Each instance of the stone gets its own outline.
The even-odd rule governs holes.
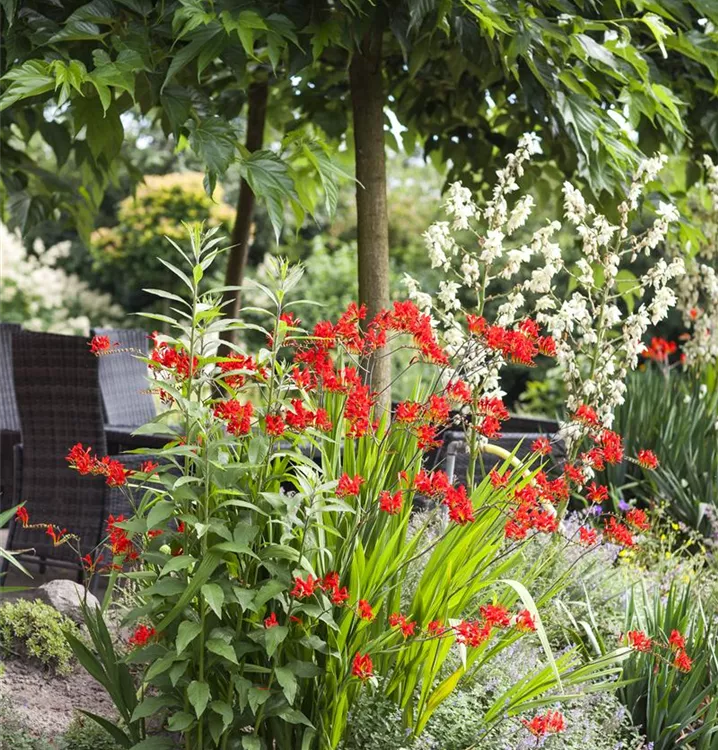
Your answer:
[[[70,619],[79,624],[83,624],[83,617],[81,603],[84,598],[89,608],[93,609],[101,607],[98,599],[82,585],[72,580],[56,579],[45,583],[35,590],[36,597],[52,607]]]

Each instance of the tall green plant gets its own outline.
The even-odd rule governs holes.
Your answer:
[[[175,317],[145,314],[170,326],[174,336],[157,338],[149,363],[169,412],[143,429],[155,433],[169,419],[179,425],[155,464],[146,464],[133,476],[116,463],[76,445],[69,458],[79,472],[105,475],[111,484],[136,486],[134,517],[109,519],[109,544],[113,557],[113,577],[133,579],[138,604],[124,618],[136,626],[130,660],[142,667],[137,704],[120,695],[127,727],[160,709],[168,713],[167,729],[182,733],[186,749],[336,748],[344,735],[349,708],[377,671],[390,675],[386,690],[403,707],[406,726],[419,732],[435,709],[476,665],[496,657],[523,632],[536,629],[545,647],[547,667],[508,701],[515,713],[561,683],[562,671],[569,683],[610,674],[606,661],[576,673],[571,659],[554,660],[529,588],[540,567],[524,565],[521,550],[532,538],[505,534],[517,495],[536,481],[537,469],[505,453],[500,483],[495,476],[454,488],[444,473],[421,471],[421,452],[435,443],[437,427],[448,418],[449,399],[468,388],[441,385],[440,374],[448,362],[427,321],[411,303],[401,303],[361,330],[362,310],[352,305],[336,324],[320,323],[310,335],[300,329],[289,296],[302,271],[277,260],[271,286],[264,286],[267,346],[253,356],[235,350],[227,357],[216,356],[217,335],[242,324],[222,317],[219,288],[203,289],[203,279],[220,251],[217,233],[191,226],[189,253],[175,246],[186,270],[164,262],[187,289],[186,298],[156,289],[152,293],[171,302]],[[414,359],[432,362],[438,377],[391,421],[372,410],[376,397],[362,380],[362,367],[372,364],[372,344],[379,351],[393,341],[415,348]],[[411,501],[418,490],[435,498],[438,504],[416,531],[410,531]],[[524,521],[557,531],[553,513],[536,505]],[[414,593],[408,588],[408,571],[421,559],[427,563]],[[458,647],[463,665],[444,677],[449,652]],[[491,402],[477,396],[462,396],[470,409],[485,410]],[[138,568],[118,574],[121,562],[139,560]],[[142,738],[136,749],[152,747],[153,738]]]

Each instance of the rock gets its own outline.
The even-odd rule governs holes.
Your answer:
[[[83,624],[81,603],[84,599],[91,609],[100,607],[100,601],[83,586],[75,581],[63,579],[57,579],[45,583],[38,588],[34,592],[38,598],[78,624]]]

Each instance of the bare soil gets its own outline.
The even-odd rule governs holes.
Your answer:
[[[0,680],[0,691],[12,705],[20,722],[30,730],[55,734],[60,734],[66,731],[76,711],[82,709],[113,719],[115,713],[113,705],[102,687],[79,666],[67,677],[57,676],[40,667],[18,660],[3,661],[4,672]]]

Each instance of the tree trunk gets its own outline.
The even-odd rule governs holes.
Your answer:
[[[236,210],[236,216],[230,239],[232,244],[225,275],[225,285],[239,285],[243,283],[248,256],[255,197],[246,180],[242,179],[240,186]],[[262,148],[266,117],[268,94],[268,82],[251,83],[248,93],[248,111],[247,116],[246,147],[248,151],[253,152]],[[239,316],[241,305],[241,291],[228,291],[223,294],[223,302],[230,302],[224,309],[226,317],[235,318]],[[221,338],[234,344],[236,338],[236,331],[226,331]]]
[[[377,25],[362,40],[361,48],[353,54],[349,72],[353,115],[355,151],[357,228],[358,232],[358,264],[359,302],[367,306],[368,320],[389,305],[389,243],[384,140],[384,109],[385,99],[382,69],[382,28]],[[373,360],[372,386],[380,395],[380,403],[386,410],[390,403],[391,362],[385,351]]]

